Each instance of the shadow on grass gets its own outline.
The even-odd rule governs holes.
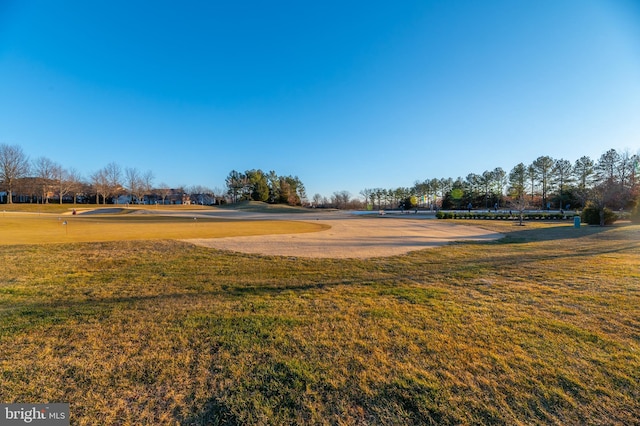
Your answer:
[[[153,306],[161,302],[182,300],[187,302],[191,299],[214,298],[227,297],[231,299],[240,299],[250,296],[276,295],[291,292],[296,292],[322,289],[333,286],[345,284],[344,280],[331,280],[331,282],[270,285],[253,285],[223,284],[217,289],[204,291],[200,290],[196,292],[190,291],[166,294],[117,296],[98,298],[88,298],[80,300],[69,300],[51,299],[47,301],[24,302],[13,307],[9,306],[0,312],[0,336],[23,332],[36,327],[44,327],[62,323],[71,319],[84,320],[95,318],[102,320],[108,318],[117,307],[124,307],[129,308]],[[251,302],[246,309],[253,310],[254,306]]]
[[[211,397],[204,406],[201,411],[192,414],[185,418],[176,414],[176,418],[180,424],[188,425],[217,426],[231,426],[240,424],[237,418],[226,405],[222,403],[217,397]]]
[[[509,258],[517,262],[536,261],[547,259],[593,256],[616,253],[632,253],[640,251],[640,227],[631,234],[619,234],[599,235],[597,239],[588,240],[579,240],[608,231],[606,228],[595,228],[584,233],[580,232],[573,234],[563,231],[544,236],[534,230],[522,231],[508,234],[502,239],[487,242],[481,241],[460,241],[455,244],[482,246],[486,247],[486,253],[491,253],[491,248],[496,246],[521,245],[532,243],[541,243],[554,241],[559,242],[566,241],[566,244],[557,245],[558,251],[554,251],[553,247],[538,253],[527,253],[526,257]],[[484,263],[498,261],[506,257],[497,258],[490,255],[475,259],[475,261]],[[572,249],[571,253],[567,253],[567,249]]]
[[[222,288],[226,293],[235,296],[258,295],[273,294],[278,294],[290,291],[304,291],[324,289],[325,288],[340,284],[344,284],[344,282],[333,282],[331,283],[325,282],[316,283],[293,285],[263,286],[257,286],[253,285],[249,286],[233,286],[223,285]]]
[[[507,234],[503,239],[496,240],[494,244],[512,244],[541,241],[552,241],[557,240],[582,238],[607,233],[605,238],[609,240],[613,239],[626,240],[635,239],[627,233],[615,232],[624,229],[640,238],[640,227],[626,224],[620,225],[600,227],[601,226],[581,226],[579,229],[572,226],[557,226],[545,228],[527,228],[526,224],[522,226],[514,224],[511,231],[503,230],[501,232]]]

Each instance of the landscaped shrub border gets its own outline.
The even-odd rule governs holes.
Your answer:
[[[581,217],[582,221],[590,225],[600,225],[600,213],[599,209],[593,206],[588,205],[582,212]],[[605,207],[604,210],[604,225],[610,225],[620,218],[620,216],[611,210]]]
[[[441,210],[436,213],[436,218],[441,219],[455,219],[498,220],[519,220],[519,213],[514,213],[510,214],[507,212],[466,212],[444,211]],[[548,213],[536,212],[523,213],[523,220],[572,220],[577,214]]]

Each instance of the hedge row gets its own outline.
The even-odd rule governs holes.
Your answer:
[[[519,214],[515,213],[510,215],[506,213],[484,213],[462,212],[454,212],[438,211],[435,218],[442,219],[479,219],[502,220],[519,220]],[[526,213],[522,216],[524,220],[573,220],[574,215],[570,213],[570,215],[558,213]]]

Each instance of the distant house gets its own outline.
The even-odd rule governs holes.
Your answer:
[[[188,201],[188,195],[183,193],[185,192],[181,189],[165,188],[161,188],[157,189],[153,189],[149,195],[145,196],[145,204],[149,204],[153,205],[157,204],[162,205],[166,205],[189,204],[185,201]]]
[[[53,190],[55,183],[53,180],[33,177],[23,177],[25,178],[16,179],[12,189],[12,203],[44,203],[50,201],[56,195]],[[3,202],[7,202],[8,191],[4,193]]]
[[[214,194],[204,194],[190,194],[188,197],[188,204],[203,205],[216,205],[216,198]]]

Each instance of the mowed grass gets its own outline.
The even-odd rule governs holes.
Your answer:
[[[207,249],[172,240],[15,245],[0,246],[0,400],[6,402],[70,402],[72,424],[264,424],[636,424],[640,415],[640,226],[574,229],[566,225],[533,224],[523,227],[494,223],[476,223],[508,234],[500,242],[456,244],[395,257],[363,260],[310,259],[239,254]]]
[[[216,238],[233,236],[314,232],[327,228],[326,226],[315,223],[296,221],[258,221],[206,218],[195,216],[160,216],[151,214],[101,214],[88,216],[74,215],[5,213],[0,216],[0,245],[52,243],[91,242],[138,240],[209,238]]]

